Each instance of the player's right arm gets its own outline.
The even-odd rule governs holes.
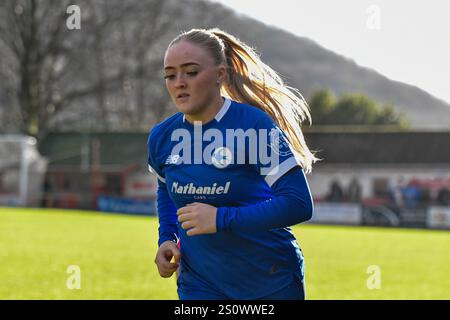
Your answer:
[[[180,251],[177,246],[178,234],[176,207],[168,193],[164,175],[159,164],[158,157],[154,154],[158,152],[158,146],[154,138],[155,134],[153,130],[150,134],[148,142],[148,162],[149,170],[156,175],[158,179],[157,200],[157,206],[159,226],[159,233],[158,248],[155,260],[159,272],[162,277],[169,277],[177,270],[180,259]],[[173,258],[174,262],[170,262]]]
[[[159,247],[156,254],[155,260],[160,276],[165,278],[170,277],[178,269],[181,254],[177,244],[178,233],[176,207],[170,198],[165,184],[158,180],[157,204],[159,220],[159,238],[158,245]]]
[[[174,242],[168,240],[161,244],[161,245],[158,249],[155,259],[155,263],[157,266],[160,276],[166,278],[171,277],[174,272],[178,270],[180,259],[180,251],[177,246]],[[173,259],[173,262],[170,261]]]

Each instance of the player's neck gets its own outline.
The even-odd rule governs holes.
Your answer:
[[[186,114],[185,117],[187,121],[193,124],[193,123],[199,121],[203,123],[201,124],[206,124],[213,120],[220,110],[224,103],[224,97],[223,99],[220,95],[217,100],[216,98],[213,103],[210,104],[203,112],[196,114]]]

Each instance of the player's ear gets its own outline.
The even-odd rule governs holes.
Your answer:
[[[222,84],[226,81],[227,77],[227,70],[225,66],[225,65],[222,64],[218,66],[217,73],[217,84]]]

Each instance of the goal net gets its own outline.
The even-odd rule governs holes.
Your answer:
[[[41,202],[43,183],[47,166],[47,160],[40,155],[37,149],[36,139],[32,137],[24,135],[0,135],[0,206],[39,206]]]

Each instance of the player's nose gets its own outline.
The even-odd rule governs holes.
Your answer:
[[[177,75],[175,80],[175,84],[174,84],[176,88],[185,88],[186,86],[186,82],[183,76],[181,75]]]

